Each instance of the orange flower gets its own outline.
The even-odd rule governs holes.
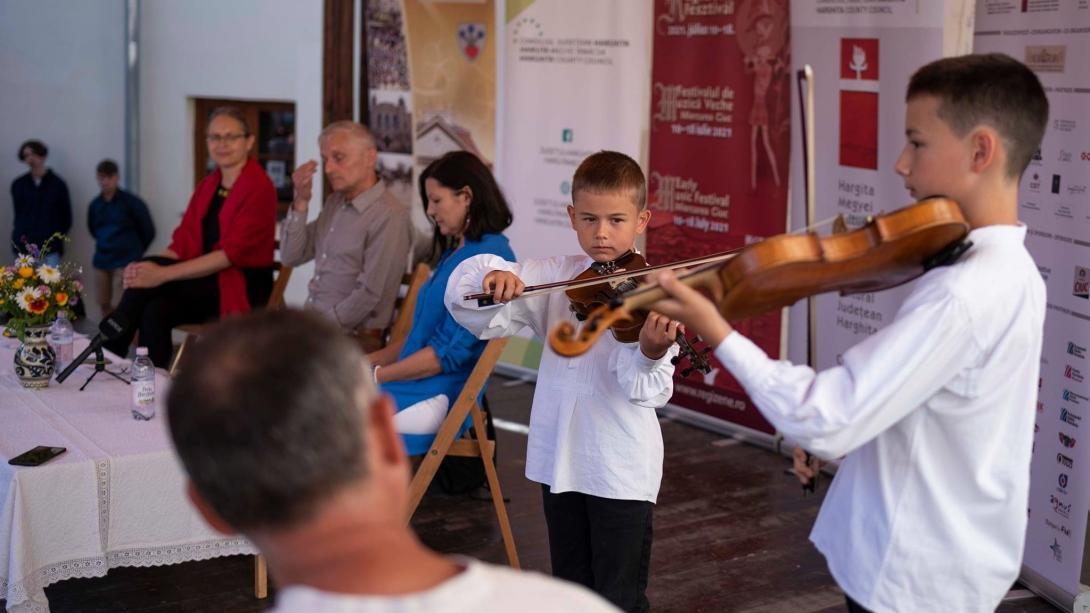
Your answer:
[[[63,306],[67,304],[69,298],[67,293],[62,291],[57,291],[54,295],[55,300],[58,305]]]
[[[14,280],[12,284],[13,288],[17,290],[22,289],[25,283],[25,279],[21,278],[19,278]]]
[[[32,300],[29,304],[29,308],[30,312],[39,315],[45,312],[48,306],[48,301],[40,298]]]
[[[34,273],[33,268],[25,266],[20,268],[17,271],[19,276],[25,279],[32,277]]]

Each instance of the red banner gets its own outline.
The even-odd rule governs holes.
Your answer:
[[[787,0],[656,0],[652,82],[652,108],[649,171],[650,206],[654,211],[647,239],[648,262],[657,264],[724,251],[785,232],[790,135],[789,13]],[[760,416],[738,383],[716,362],[710,375],[677,376],[673,404],[770,434],[773,428]],[[781,351],[781,317],[779,313],[735,323],[735,327],[775,358]]]

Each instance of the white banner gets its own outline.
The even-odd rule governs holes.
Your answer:
[[[956,31],[965,26],[961,21],[947,17],[951,5],[941,0],[900,1],[864,0],[849,2],[792,2],[793,71],[809,63],[814,69],[816,125],[814,129],[816,173],[816,221],[843,215],[852,229],[863,224],[868,216],[901,208],[912,201],[893,167],[904,146],[905,92],[910,75],[921,66],[943,56],[944,38],[957,40]],[[817,368],[822,370],[838,363],[843,352],[891,321],[909,288],[905,287],[883,292],[843,296],[827,294],[817,298]],[[801,147],[794,147],[791,227],[804,227],[805,201]],[[791,355],[799,360],[799,348],[805,346],[805,328],[795,324]]]
[[[514,211],[514,225],[506,231],[518,259],[581,253],[565,208],[571,203],[570,184],[577,165],[588,155],[604,148],[623,152],[644,163],[649,116],[650,43],[652,6],[650,0],[615,0],[588,2],[581,0],[524,0],[508,3],[504,78],[501,182]]]
[[[1090,424],[1081,420],[1090,414],[1090,254],[1090,87],[1090,3],[1086,0],[981,0],[977,6],[975,51],[1005,53],[1027,64],[1036,72],[1045,87],[1050,103],[1050,121],[1040,150],[1022,178],[1019,218],[1030,227],[1027,243],[1047,284],[1048,299],[1035,436],[1023,581],[1066,610],[1090,607],[1090,593],[1078,598],[1087,583],[1086,555],[1087,515],[1090,510],[1090,440],[1084,440]]]

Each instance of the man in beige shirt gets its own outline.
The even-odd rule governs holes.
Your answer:
[[[307,224],[307,212],[318,164],[313,160],[303,163],[292,175],[296,197],[282,227],[281,258],[285,265],[297,266],[314,258],[314,275],[308,286],[307,308],[321,312],[347,332],[359,331],[362,340],[371,344],[390,323],[401,276],[406,269],[413,238],[413,229],[408,208],[388,192],[376,174],[377,152],[372,134],[360,124],[349,121],[338,121],[327,126],[318,138],[324,172],[334,191],[327,199],[317,219]]]

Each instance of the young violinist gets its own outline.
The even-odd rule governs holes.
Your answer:
[[[526,477],[541,484],[553,574],[593,589],[624,611],[646,611],[649,607],[646,594],[652,538],[652,514],[662,477],[663,443],[656,412],[672,396],[677,323],[652,313],[643,325],[636,343],[619,343],[609,334],[588,353],[576,359],[560,358],[547,347],[542,356],[529,425]],[[566,321],[579,325],[564,291],[516,300],[526,286],[571,279],[593,266],[606,272],[613,264],[622,267],[638,236],[645,231],[651,214],[646,208],[646,182],[637,162],[620,153],[604,151],[586,157],[574,174],[569,217],[584,254],[515,262],[484,254],[465,260],[451,275],[445,298],[448,309],[459,323],[483,339],[513,335],[527,326],[542,340],[556,323]],[[497,306],[481,307],[462,298],[483,289],[493,294]]]
[[[667,272],[657,276],[671,298],[654,304],[654,309],[677,319],[715,348],[715,355],[736,377],[764,415],[783,433],[823,459],[844,456],[810,535],[854,611],[994,611],[1019,573],[1027,519],[1029,468],[1046,301],[1044,283],[1024,243],[1027,228],[1017,221],[1019,179],[1042,139],[1049,107],[1039,80],[1026,66],[1002,54],[950,57],[924,66],[913,75],[907,88],[906,145],[895,165],[913,199],[942,195],[959,203],[970,228],[971,248],[953,264],[933,269],[920,277],[891,324],[844,353],[842,364],[818,373],[807,367],[772,359],[720,317],[714,304]]]

